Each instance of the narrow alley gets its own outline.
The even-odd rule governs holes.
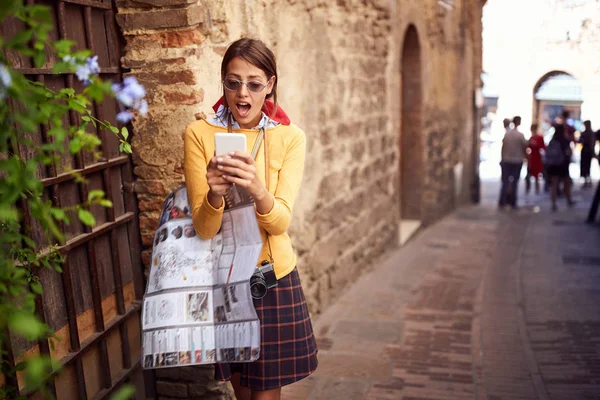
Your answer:
[[[593,192],[578,190],[575,197],[578,202],[573,209],[560,208],[558,213],[551,214],[546,194],[523,200],[523,207],[517,212],[499,211],[496,206],[497,184],[484,181],[482,205],[462,208],[436,224],[420,232],[405,246],[382,260],[374,260],[374,266],[339,301],[316,320],[315,328],[320,346],[320,367],[313,376],[284,390],[284,399],[402,399],[406,400],[487,399],[600,399],[600,236],[600,226],[584,224]]]

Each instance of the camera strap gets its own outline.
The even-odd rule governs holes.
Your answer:
[[[258,152],[263,141],[264,141],[264,153],[265,175],[265,185],[268,192],[270,185],[269,163],[270,163],[268,148],[268,143],[267,128],[270,121],[268,115],[264,126],[260,128],[251,153],[252,157],[255,161],[258,155]],[[274,264],[273,256],[269,238],[269,234],[265,229],[265,234],[269,250],[268,254],[270,263]],[[231,115],[230,113],[228,120],[228,132],[231,133],[232,129]]]

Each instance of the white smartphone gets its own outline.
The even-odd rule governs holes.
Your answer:
[[[227,155],[232,152],[246,152],[246,137],[244,134],[234,133],[215,133],[215,156],[222,156]]]

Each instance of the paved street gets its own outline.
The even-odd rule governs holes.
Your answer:
[[[545,195],[522,200],[520,211],[497,211],[497,186],[489,182],[484,184],[482,205],[464,208],[419,233],[403,248],[374,263],[373,267],[314,323],[320,347],[320,366],[315,375],[283,390],[285,399],[402,399],[406,400],[489,399],[600,399],[600,225],[584,224],[593,191],[576,191],[577,205],[571,210],[559,201],[559,212],[552,214]]]

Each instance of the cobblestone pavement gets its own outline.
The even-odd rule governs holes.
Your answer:
[[[331,307],[314,322],[318,340],[320,366],[314,375],[283,390],[283,399],[401,399],[406,400],[489,399],[600,399],[600,225],[584,225],[592,193],[579,190],[576,195],[578,203],[574,209],[559,208],[559,212],[552,214],[545,195],[522,200],[523,205],[519,211],[499,211],[495,206],[497,187],[485,183],[483,205],[463,208],[433,226],[422,231],[407,244],[382,261],[356,283]]]

